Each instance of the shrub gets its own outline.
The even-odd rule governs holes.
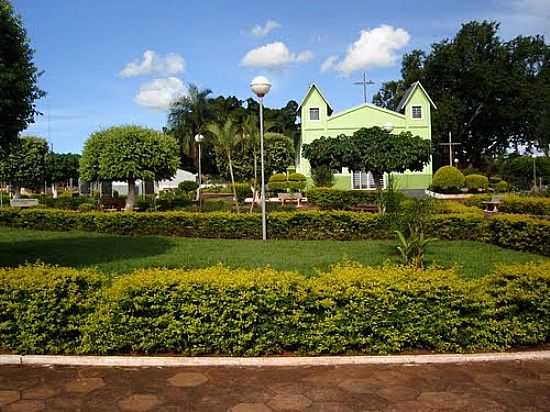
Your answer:
[[[89,212],[94,210],[95,209],[94,205],[93,205],[89,203],[83,203],[79,205],[78,210],[82,212]]]
[[[271,191],[286,191],[288,187],[288,182],[286,174],[281,173],[277,173],[270,176],[268,183],[268,189]]]
[[[306,178],[303,174],[299,173],[291,173],[288,177],[288,186],[291,191],[301,191],[305,189],[306,185]]]
[[[444,166],[437,170],[437,171],[433,177],[432,184],[432,188],[437,191],[444,193],[459,193],[464,186],[465,180],[464,176],[460,170],[455,167],[451,166]]]
[[[334,184],[334,173],[327,165],[322,165],[317,167],[311,168],[311,176],[316,187],[324,187],[331,188]]]
[[[109,285],[97,272],[39,266],[0,270],[0,350],[24,353],[72,353],[95,354],[124,353],[156,353],[244,355],[248,356],[286,353],[327,354],[364,353],[383,354],[414,350],[450,352],[505,350],[514,347],[546,343],[550,337],[550,263],[500,267],[495,273],[481,280],[467,281],[460,278],[451,270],[431,269],[420,271],[405,267],[370,268],[348,262],[314,278],[306,278],[297,274],[263,269],[250,270],[215,267],[190,271],[154,269],[142,270],[116,279]]]
[[[251,197],[252,197],[252,194],[251,185],[247,183],[235,183],[235,188],[237,195],[237,197],[238,201],[242,203],[246,198]]]
[[[509,188],[509,186],[507,182],[503,180],[497,181],[494,187],[496,192],[499,193],[503,193],[508,192]]]
[[[550,199],[542,196],[530,196],[508,195],[501,200],[501,204],[499,206],[499,210],[507,213],[520,214],[526,214],[543,216],[545,215],[550,216]]]
[[[532,252],[550,256],[550,221],[525,217],[517,215],[496,215],[490,222],[490,241],[495,244],[507,248]]]
[[[308,202],[324,210],[345,210],[363,204],[373,204],[377,201],[376,192],[372,191],[353,190],[342,190],[326,188],[313,188],[307,191]]]
[[[69,353],[77,351],[81,344],[82,328],[86,323],[88,315],[96,309],[102,286],[105,279],[94,271],[42,266],[38,265],[15,268],[0,268],[0,349],[24,353],[42,354]]]
[[[191,206],[193,203],[189,196],[178,190],[170,189],[164,189],[158,193],[156,201],[155,200],[156,209],[160,211],[169,211],[173,210],[182,209]]]
[[[178,184],[178,189],[183,192],[187,192],[185,193],[196,191],[198,188],[198,183],[194,181],[183,181]]]
[[[489,181],[487,177],[482,175],[476,174],[471,174],[466,176],[464,182],[466,188],[470,191],[475,192],[486,191],[489,187]]]

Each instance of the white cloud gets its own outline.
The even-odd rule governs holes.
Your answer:
[[[135,98],[136,103],[142,106],[156,110],[169,110],[170,104],[178,98],[187,94],[187,89],[181,80],[175,77],[169,77],[167,78],[163,78],[155,79],[150,82],[143,84]]]
[[[242,66],[256,67],[276,70],[277,69],[283,69],[294,63],[305,63],[309,61],[313,58],[313,53],[308,50],[303,51],[297,54],[291,52],[283,42],[274,42],[249,51],[243,58],[241,62]]]
[[[125,77],[129,77],[152,74],[163,75],[173,75],[182,73],[185,69],[185,61],[183,57],[174,53],[170,53],[164,56],[164,57],[151,50],[145,50],[142,61],[136,60],[127,64],[120,72],[120,76]]]
[[[368,31],[361,31],[359,39],[349,46],[345,57],[340,61],[337,56],[332,56],[325,60],[321,66],[321,71],[325,72],[331,70],[340,72],[347,75],[356,70],[364,70],[368,68],[381,67],[389,66],[395,64],[398,59],[397,51],[407,45],[410,40],[410,36],[405,30],[387,25],[383,25]]]
[[[276,21],[272,20],[268,20],[263,26],[259,25],[258,24],[253,27],[251,31],[252,35],[256,36],[257,37],[263,37],[265,36],[274,30],[281,27],[281,24]]]
[[[550,0],[501,0],[499,5],[506,10],[495,18],[502,23],[502,28],[505,34],[512,36],[520,34],[543,34],[546,36],[550,35]]]

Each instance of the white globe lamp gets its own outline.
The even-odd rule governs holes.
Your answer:
[[[250,86],[251,90],[255,93],[257,97],[262,98],[269,93],[269,92],[271,88],[271,83],[266,77],[262,76],[257,76],[251,81]]]

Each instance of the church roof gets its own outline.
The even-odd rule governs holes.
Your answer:
[[[434,109],[437,109],[437,107],[424,88],[419,81],[416,81],[407,89],[396,110],[397,112],[401,112],[405,107],[416,90],[418,88],[420,88],[423,92],[427,98]]]
[[[314,83],[312,83],[308,89],[308,90],[304,97],[300,103],[298,108],[297,111],[300,111],[303,105],[310,94],[313,90],[313,89],[317,90],[317,91],[326,104],[329,110],[329,115],[334,111],[330,103],[329,102],[325,97],[319,87]]]

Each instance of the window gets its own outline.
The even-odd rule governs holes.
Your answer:
[[[320,112],[319,108],[310,108],[309,111],[309,120],[314,121],[319,121],[320,119]]]
[[[352,174],[352,189],[360,190],[361,189],[365,190],[366,189],[376,189],[375,181],[373,176],[371,172],[364,172],[366,171],[356,172],[354,171]]]
[[[421,119],[422,117],[422,107],[420,106],[412,106],[412,118],[415,119]]]

